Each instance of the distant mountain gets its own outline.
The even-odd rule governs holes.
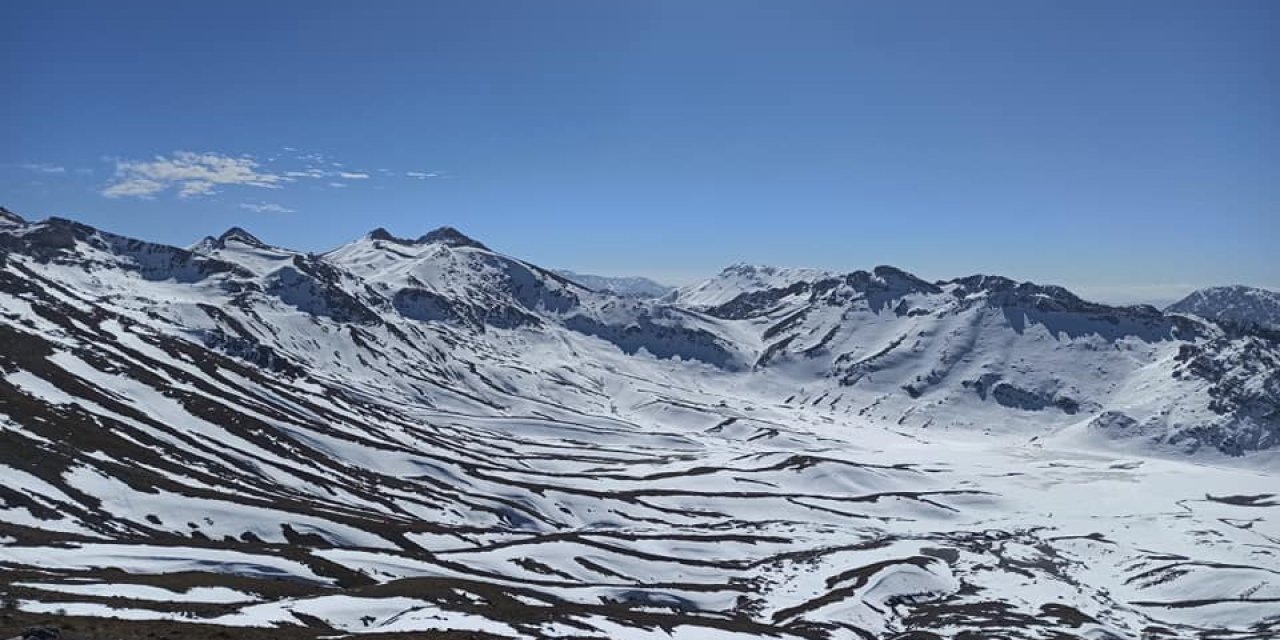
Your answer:
[[[413,631],[488,638],[551,638],[861,640],[868,638],[998,638],[1271,637],[1279,630],[1280,530],[1268,520],[1280,451],[1280,337],[1144,306],[1116,307],[1085,301],[1064,288],[981,274],[933,283],[889,265],[844,273],[741,265],[657,299],[618,296],[501,252],[448,227],[407,239],[379,229],[320,255],[272,245],[237,227],[185,249],[139,240],[58,217],[32,223],[0,209],[0,601],[20,615],[77,615],[281,629],[281,638]]]
[[[796,283],[819,280],[835,276],[834,273],[817,269],[779,267],[738,263],[726,268],[717,275],[707,280],[680,288],[675,297],[676,303],[695,308],[707,308],[728,302],[739,295],[768,290],[783,290]]]
[[[0,206],[0,226],[11,226],[23,224],[26,221],[20,216]]]
[[[31,259],[25,283],[42,277],[53,290],[82,288],[84,297],[113,307],[127,304],[135,318],[148,318],[222,347],[231,334],[249,339],[304,370],[327,372],[335,363],[321,354],[369,349],[369,339],[315,351],[298,345],[320,343],[315,323],[337,323],[343,335],[386,329],[397,342],[421,330],[446,331],[452,364],[464,360],[460,346],[499,363],[518,345],[551,340],[547,357],[572,363],[605,345],[624,354],[700,363],[731,373],[752,371],[772,381],[761,398],[793,405],[819,405],[832,414],[896,420],[908,425],[999,423],[1006,430],[1060,431],[1088,416],[1121,414],[1135,425],[1120,435],[1190,452],[1205,449],[1236,455],[1280,446],[1279,367],[1237,366],[1232,354],[1278,350],[1265,337],[1235,333],[1147,306],[1115,307],[1085,301],[1063,288],[983,275],[931,283],[890,265],[842,274],[819,270],[737,264],[704,282],[671,291],[642,279],[608,279],[554,272],[501,253],[447,226],[407,240],[381,229],[321,255],[269,245],[240,227],[200,241],[187,250],[130,239],[61,218],[32,223],[5,211],[0,247],[15,265]],[[1256,317],[1273,293],[1229,287],[1192,298],[1219,309]],[[359,358],[368,373],[390,380],[411,364],[390,345]],[[420,351],[440,341],[414,338],[404,347]],[[486,383],[468,373],[441,384]]]
[[[1266,328],[1280,329],[1280,293],[1265,289],[1241,285],[1202,288],[1166,308],[1166,312],[1191,314],[1204,318],[1220,322],[1227,322],[1239,325],[1254,325]]]
[[[659,298],[665,296],[674,291],[674,287],[667,286],[643,277],[615,277],[584,274],[559,268],[556,273],[583,286],[596,291],[612,293],[622,297],[645,298]]]

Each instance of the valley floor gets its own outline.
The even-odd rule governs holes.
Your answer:
[[[0,613],[0,638],[23,638],[28,635],[43,640],[317,640],[333,637],[334,631],[300,627],[240,628],[230,629],[222,626],[166,621],[143,621],[96,617],[37,615],[18,612]],[[387,634],[366,634],[359,637],[367,640],[493,640],[499,637],[477,632],[456,632],[433,631]]]
[[[10,607],[4,631],[51,619],[81,637],[229,637],[309,638],[336,634],[408,633],[397,637],[701,638],[774,637],[813,638],[967,637],[1092,638],[1265,638],[1280,633],[1280,503],[1275,476],[1262,471],[1044,447],[1001,436],[898,431],[878,426],[850,427],[794,412],[786,425],[762,407],[756,416],[678,432],[633,431],[626,423],[474,419],[466,429],[493,442],[521,443],[509,466],[472,472],[502,486],[524,488],[502,526],[410,533],[411,545],[214,539],[70,540],[41,545],[36,531],[8,524],[0,535],[0,573]],[[166,521],[195,515],[163,512],[148,494],[117,487],[99,494]],[[550,525],[519,514],[594,514],[595,522]]]

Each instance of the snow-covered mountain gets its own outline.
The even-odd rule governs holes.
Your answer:
[[[1254,325],[1271,329],[1280,330],[1280,293],[1265,289],[1236,285],[1200,289],[1166,308],[1166,312],[1190,314],[1216,321],[1245,325]]]
[[[931,283],[889,266],[845,274],[740,266],[659,299],[627,298],[595,290],[445,228],[409,240],[378,230],[324,254],[292,251],[235,228],[185,249],[139,241],[60,218],[30,223],[4,210],[0,215],[0,598],[25,616],[54,612],[244,627],[282,625],[323,634],[438,630],[549,638],[933,638],[969,634],[1022,638],[1261,637],[1279,630],[1280,527],[1271,513],[1280,445],[1280,343],[1274,333],[1141,307],[1110,307],[1083,301],[1064,289],[983,275]]]
[[[556,273],[587,288],[624,297],[647,298],[660,298],[671,293],[674,288],[643,277],[634,276],[624,277],[616,277],[585,274],[559,268]]]
[[[728,267],[716,276],[705,281],[680,288],[673,296],[673,300],[692,308],[706,308],[723,304],[743,294],[768,290],[783,290],[797,283],[819,280],[832,277],[836,274],[816,269],[798,268],[783,268],[739,263]]]
[[[723,294],[698,298],[717,303],[700,307],[705,314],[755,328],[759,341],[753,368],[766,368],[796,382],[785,402],[821,405],[836,413],[936,428],[1035,429],[1054,427],[1053,437],[1077,437],[1082,431],[1125,441],[1138,436],[1138,446],[1196,450],[1207,446],[1232,455],[1280,446],[1280,386],[1274,336],[1208,325],[1146,306],[1113,307],[1087,302],[1061,288],[980,275],[932,284],[891,266],[839,275],[774,271],[782,278],[754,285],[732,298]],[[727,291],[743,280],[740,266],[692,289],[699,296],[708,291]],[[1239,359],[1241,351],[1258,352],[1257,367]]]

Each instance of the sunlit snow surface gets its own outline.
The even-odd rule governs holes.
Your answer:
[[[1274,456],[1263,452],[1236,460],[1207,449],[1188,456],[1137,437],[1100,436],[1089,424],[1102,407],[1189,421],[1208,402],[1206,386],[1165,378],[1179,347],[1170,339],[1081,333],[1066,340],[1037,324],[1016,332],[934,295],[902,295],[920,314],[818,307],[796,321],[784,295],[768,319],[805,327],[767,368],[765,316],[735,319],[594,295],[526,264],[475,247],[395,246],[366,239],[320,259],[230,239],[197,255],[100,237],[45,256],[17,250],[6,256],[0,290],[0,591],[26,611],[253,626],[318,624],[349,633],[437,630],[481,631],[500,637],[687,638],[880,638],[912,631],[1030,638],[1261,637],[1280,632],[1280,503]],[[1004,379],[1036,380],[1088,403],[1079,413],[1014,410],[946,388],[945,376],[968,377],[989,363],[1011,363]],[[601,328],[641,308],[659,346],[686,339],[697,356],[730,353],[720,366],[696,357],[657,358]],[[868,380],[841,386],[809,352],[835,346],[879,359]],[[734,276],[776,287],[824,273],[738,269]],[[704,307],[732,300],[723,282],[685,291]],[[911,369],[919,361],[947,363],[941,383]],[[591,319],[586,333],[557,324],[572,312]],[[919,379],[937,385],[914,398],[900,388]],[[512,305],[497,322],[475,309]],[[441,302],[480,297],[474,309]]]

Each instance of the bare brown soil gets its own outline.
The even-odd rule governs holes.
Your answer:
[[[131,621],[114,619],[8,612],[0,614],[0,638],[7,640],[14,637],[21,638],[26,630],[34,628],[46,628],[57,632],[62,640],[315,640],[322,637],[330,638],[341,635],[332,630],[301,627],[255,628],[231,628],[220,626],[162,621]],[[412,632],[397,634],[361,634],[361,640],[493,640],[496,636],[475,632]]]

